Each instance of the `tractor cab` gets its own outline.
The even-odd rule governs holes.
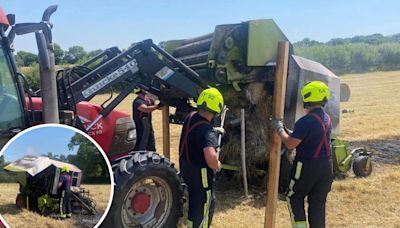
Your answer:
[[[18,76],[14,63],[13,56],[8,38],[5,34],[5,31],[8,27],[8,21],[2,9],[0,7],[0,114],[1,118],[0,125],[0,148],[2,148],[7,141],[17,133],[26,128],[27,124],[26,120],[26,116],[24,95],[17,80],[18,80]]]

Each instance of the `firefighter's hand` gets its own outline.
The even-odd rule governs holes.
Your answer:
[[[274,130],[275,132],[279,134],[283,129],[284,131],[284,127],[283,122],[284,121],[276,119],[275,117],[271,116],[270,118],[271,126]]]
[[[215,133],[217,133],[219,135],[224,135],[226,133],[224,128],[222,127],[214,127],[213,129]]]
[[[222,164],[219,160],[218,162],[218,169],[217,167],[216,172],[220,172],[222,169]]]

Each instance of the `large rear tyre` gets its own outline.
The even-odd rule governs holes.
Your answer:
[[[113,202],[105,222],[105,226],[112,225],[112,227],[175,227],[179,219],[182,215],[183,197],[183,186],[177,170],[173,166],[168,159],[161,156],[154,152],[137,152],[127,158],[123,159],[114,167],[114,175],[116,184],[114,192]]]
[[[372,172],[372,164],[371,157],[367,155],[359,155],[354,159],[353,164],[353,171],[356,176],[361,177],[365,177],[369,176]]]

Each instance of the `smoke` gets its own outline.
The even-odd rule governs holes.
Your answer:
[[[39,156],[39,154],[36,148],[32,146],[28,146],[25,150],[25,155],[38,156]]]

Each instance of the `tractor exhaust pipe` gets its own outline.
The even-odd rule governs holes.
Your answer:
[[[57,94],[57,88],[55,72],[55,59],[54,55],[53,44],[47,42],[45,38],[43,33],[39,32],[35,33],[39,51],[40,75],[41,94],[43,105],[43,117],[44,123],[59,123],[58,101]]]
[[[43,30],[35,32],[39,55],[40,70],[41,92],[42,99],[43,105],[43,117],[44,123],[59,123],[59,117],[58,102],[57,89],[55,69],[55,64],[54,47],[52,41],[52,32],[51,34],[52,25],[50,22],[50,17],[56,10],[58,6],[54,5],[47,8],[44,13],[42,19],[41,23]]]

